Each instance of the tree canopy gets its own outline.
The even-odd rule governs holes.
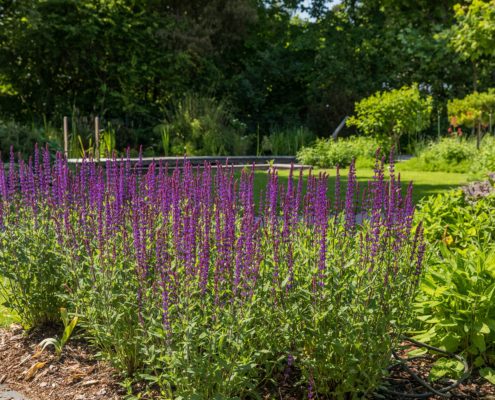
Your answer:
[[[188,98],[210,99],[241,124],[246,135],[268,135],[271,130],[289,126],[306,126],[319,136],[329,136],[344,117],[354,114],[354,104],[378,91],[400,88],[418,82],[424,94],[432,96],[435,108],[444,113],[448,99],[465,96],[473,90],[473,62],[476,67],[474,80],[480,91],[493,86],[495,60],[493,52],[495,3],[491,0],[437,0],[344,0],[332,5],[323,0],[201,0],[197,1],[171,0],[4,0],[0,5],[0,118],[38,124],[45,119],[60,127],[62,115],[79,116],[99,115],[117,126],[117,141],[122,145],[141,143],[148,145],[160,143],[156,128]]]
[[[410,87],[405,86],[400,89],[382,92],[378,92],[371,96],[362,100],[356,104],[356,115],[347,120],[348,126],[355,126],[363,133],[377,137],[397,145],[401,136],[405,134],[412,134],[420,132],[430,124],[430,115],[432,108],[432,100],[431,96],[422,97],[417,84]]]

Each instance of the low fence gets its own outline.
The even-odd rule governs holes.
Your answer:
[[[256,169],[267,169],[270,167],[275,167],[278,169],[290,168],[292,164],[298,167],[309,168],[309,166],[296,165],[297,160],[295,156],[192,156],[188,157],[160,157],[128,158],[118,158],[114,161],[118,163],[125,162],[129,162],[135,167],[140,164],[140,168],[145,169],[152,163],[166,165],[170,168],[183,168],[185,161],[194,166],[202,166],[207,163],[213,166],[227,164],[235,168],[243,168],[254,165]],[[80,158],[69,158],[67,163],[74,164],[80,164],[84,160]],[[98,160],[93,160],[97,163],[105,164],[113,159],[101,158]]]

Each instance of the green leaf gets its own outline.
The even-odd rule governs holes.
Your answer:
[[[408,356],[411,357],[423,355],[427,353],[428,351],[427,349],[423,348],[419,348],[412,350],[407,353]]]
[[[443,357],[435,361],[430,371],[429,378],[430,381],[435,381],[446,376],[452,378],[456,378],[460,377],[464,367],[463,363],[457,360]]]
[[[480,330],[479,328],[479,333],[484,334],[489,334],[491,330],[490,331],[490,327],[485,323],[482,323]]]
[[[495,385],[495,369],[486,367],[487,368],[484,368],[480,369],[480,375],[485,379],[490,382],[490,383]]]
[[[485,361],[484,361],[483,357],[479,356],[477,356],[474,361],[473,364],[475,367],[479,367],[483,365],[484,365]]]
[[[485,352],[486,348],[485,340],[483,335],[478,333],[476,333],[472,335],[472,340],[473,344],[477,347],[480,352]]]
[[[440,342],[443,349],[448,352],[452,352],[456,351],[459,345],[460,341],[460,337],[455,335],[451,333],[449,333],[443,337]]]

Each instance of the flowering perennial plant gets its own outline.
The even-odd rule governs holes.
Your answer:
[[[40,244],[24,258],[14,246],[4,246],[0,252],[0,275],[5,277],[10,306],[18,309],[30,325],[58,316],[48,305],[63,303],[80,315],[87,337],[121,370],[149,380],[163,398],[217,399],[250,398],[289,378],[309,396],[360,397],[378,386],[396,337],[408,315],[421,271],[424,249],[422,228],[412,229],[411,185],[404,195],[392,164],[388,181],[384,176],[384,162],[377,157],[375,178],[361,189],[352,163],[346,187],[338,176],[333,197],[329,195],[328,175],[292,171],[284,184],[275,170],[270,171],[266,188],[256,203],[254,191],[254,167],[236,175],[231,165],[194,167],[186,162],[182,169],[153,162],[146,170],[140,163],[132,165],[128,159],[109,160],[103,166],[89,159],[72,168],[59,153],[52,162],[48,150],[36,150],[32,159],[15,161],[13,153],[7,169],[0,168],[0,236],[3,245],[16,236],[28,249],[31,242]],[[32,240],[33,232],[40,232],[54,240]],[[36,302],[41,294],[53,301]],[[25,278],[37,272],[39,277]]]

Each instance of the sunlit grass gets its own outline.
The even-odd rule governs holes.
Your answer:
[[[408,184],[411,180],[414,186],[413,195],[413,201],[416,203],[424,197],[434,195],[460,186],[466,184],[468,178],[468,174],[458,173],[434,172],[410,171],[400,171],[400,175],[403,189],[406,190]],[[255,196],[258,197],[260,193],[265,188],[267,180],[267,172],[257,171],[255,177]],[[367,168],[357,168],[357,175],[359,182],[364,183],[373,178],[374,173],[373,169]],[[336,169],[314,169],[312,174],[326,173],[329,177],[329,186],[332,193],[335,183]],[[284,169],[278,171],[280,183],[286,183],[289,175],[289,170]],[[345,189],[347,178],[347,169],[341,171],[342,183]],[[307,179],[308,172],[307,169],[304,173],[305,183]],[[298,170],[294,174],[299,175]]]

